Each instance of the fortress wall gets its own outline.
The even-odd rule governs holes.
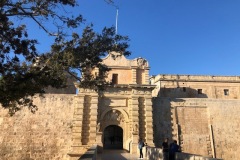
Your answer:
[[[213,131],[213,136],[216,155],[218,158],[222,158],[228,160],[239,160],[240,158],[240,146],[239,148],[240,140],[240,101],[238,100],[219,100],[221,101],[217,101],[209,102],[209,108],[208,106],[209,112],[210,124],[212,125]]]
[[[151,77],[150,82],[151,80],[151,84],[157,85],[156,86],[152,93],[153,97],[160,97],[183,98],[200,98],[233,99],[240,99],[240,77],[238,76],[203,76],[183,75],[158,75],[155,77]]]
[[[154,143],[156,147],[161,147],[161,145],[165,138],[173,137],[172,136],[172,124],[170,100],[169,98],[160,98],[156,97],[158,98],[153,98],[153,123],[154,139]]]
[[[34,115],[26,108],[16,113],[14,116],[10,117],[8,114],[8,110],[0,108],[0,159],[5,160],[28,160],[32,159],[37,160],[47,159],[52,160],[57,159],[61,160],[68,159],[68,155],[66,154],[70,151],[71,143],[71,132],[73,115],[74,107],[73,101],[74,95],[45,94],[45,98],[37,97],[33,102],[38,106],[38,110]]]
[[[240,142],[240,119],[239,115],[240,111],[240,100],[227,100],[205,99],[192,99],[188,98],[182,99],[158,98],[153,98],[153,109],[154,114],[153,118],[154,128],[154,140],[156,146],[160,146],[165,137],[172,139],[177,139],[181,146],[184,152],[195,154],[198,154],[206,156],[212,156],[215,154],[217,158],[229,159],[236,160],[240,159],[239,153],[240,149],[238,145]]]

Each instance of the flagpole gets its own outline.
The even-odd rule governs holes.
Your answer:
[[[116,14],[116,27],[115,25],[116,32],[116,36],[118,32],[118,7],[115,9],[117,9]]]

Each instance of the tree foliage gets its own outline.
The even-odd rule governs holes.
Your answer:
[[[75,0],[1,0],[0,3],[0,102],[4,108],[8,108],[11,114],[13,114],[24,106],[28,106],[31,111],[35,112],[37,108],[33,103],[32,98],[35,94],[44,94],[44,89],[50,86],[56,88],[62,88],[66,86],[66,73],[70,74],[78,80],[81,87],[96,87],[101,89],[107,83],[105,80],[106,73],[109,69],[101,63],[101,57],[105,56],[111,51],[116,51],[128,56],[130,52],[126,50],[128,47],[128,37],[115,34],[114,28],[104,28],[101,33],[96,33],[93,29],[92,25],[84,27],[82,33],[73,33],[71,37],[67,36],[66,31],[70,28],[77,28],[85,21],[81,15],[75,17],[70,14],[66,14],[64,7],[74,7],[78,6]],[[25,19],[33,21],[50,36],[55,36],[55,41],[51,46],[51,50],[46,53],[39,53],[36,46],[38,42],[37,37],[34,39],[29,38],[27,25],[16,23],[16,19],[22,20]],[[49,31],[43,22],[50,22],[56,27],[53,32]],[[99,67],[100,74],[96,76],[92,75],[89,69]],[[75,74],[75,71],[79,71],[82,76],[80,77]]]

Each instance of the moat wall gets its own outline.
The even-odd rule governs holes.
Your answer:
[[[240,159],[240,155],[238,154],[240,151],[240,147],[237,147],[240,142],[240,119],[239,115],[240,111],[240,100],[225,100],[209,99],[187,98],[178,99],[168,98],[153,98],[153,110],[154,114],[153,118],[154,128],[154,142],[156,146],[160,146],[166,136],[171,139],[176,139],[180,144],[183,151],[188,153],[220,158],[228,160],[236,160]]]
[[[159,147],[165,137],[178,140],[184,152],[206,156],[219,158],[236,160],[240,159],[239,153],[240,149],[238,145],[240,142],[240,119],[239,115],[240,111],[240,100],[227,100],[188,98],[177,99],[169,98],[154,98],[153,101],[154,144]],[[45,98],[39,97],[35,99],[35,103],[40,109],[33,115],[28,109],[24,109],[11,117],[8,115],[8,111],[1,108],[0,111],[0,159],[5,160],[9,159],[14,160],[47,159],[51,160],[58,159],[60,160],[69,159],[68,153],[70,153],[72,144],[72,132],[74,109],[74,95],[45,94]]]
[[[72,123],[74,109],[73,104],[74,106],[74,95],[50,94],[46,94],[44,98],[39,97],[34,100],[34,103],[38,106],[38,110],[34,115],[26,108],[16,113],[14,116],[10,117],[7,109],[0,108],[0,159],[3,160],[44,160],[42,159],[49,160],[57,159],[61,160],[68,159],[68,154],[71,149]]]

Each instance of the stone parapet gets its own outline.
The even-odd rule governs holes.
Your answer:
[[[149,96],[148,98],[145,98],[145,108],[144,106],[145,114],[145,124],[146,132],[145,130],[146,139],[146,143],[150,146],[154,146],[153,141],[153,129],[152,125],[153,127],[152,110],[152,100]]]
[[[150,78],[155,81],[152,82],[155,83],[159,81],[187,81],[204,82],[224,82],[231,83],[231,82],[235,83],[239,83],[240,81],[240,76],[218,76],[196,75],[180,75],[164,74],[160,74],[158,75]]]

